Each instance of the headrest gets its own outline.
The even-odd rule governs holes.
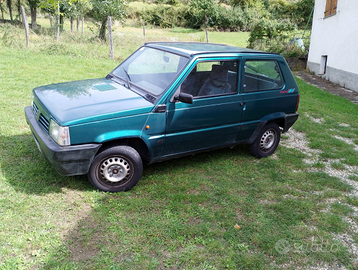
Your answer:
[[[211,77],[212,79],[223,83],[227,83],[228,81],[228,69],[226,67],[219,65],[214,65],[212,66]]]

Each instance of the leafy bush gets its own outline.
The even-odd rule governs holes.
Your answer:
[[[164,28],[180,27],[184,25],[185,17],[186,12],[187,14],[188,7],[180,6],[174,6],[162,4],[153,4],[151,5],[147,5],[143,8],[130,7],[132,8],[129,12],[129,18],[137,20],[145,19],[146,23]]]
[[[188,5],[180,4],[180,0],[156,0],[155,3],[162,3],[160,4],[149,4],[131,5],[131,10],[129,13],[129,17],[138,21],[143,19],[149,24],[165,28],[174,27],[183,27],[197,29],[208,27],[218,30],[225,31],[251,31],[253,30],[257,32],[264,31],[269,35],[274,34],[275,30],[279,35],[283,30],[290,31],[295,27],[302,26],[308,21],[313,5],[313,0],[302,0],[298,2],[289,2],[285,0],[268,0],[261,2],[254,2],[250,5],[242,6],[243,5],[232,6],[221,4],[214,0],[190,0]],[[252,39],[262,39],[257,36]],[[230,1],[220,1],[224,3]]]
[[[288,2],[285,0],[269,0],[267,3],[266,8],[271,15],[272,18],[289,19],[295,22],[298,26],[302,27],[306,25],[308,21],[311,23],[310,17],[312,10],[314,6],[314,0],[301,0],[297,2]]]
[[[249,42],[250,46],[252,47],[254,42],[257,40],[265,40],[263,39],[269,40],[273,38],[275,38],[279,36],[283,36],[285,32],[295,30],[297,29],[297,26],[290,21],[286,20],[277,20],[267,19],[265,18],[261,20],[254,26],[252,31],[250,35]]]
[[[297,57],[305,55],[307,53],[304,47],[301,46],[303,45],[298,43],[303,41],[295,38],[295,33],[297,30],[297,25],[289,20],[277,20],[261,19],[253,28],[249,38],[249,47],[254,49],[273,52],[280,53],[287,57]]]
[[[250,31],[259,18],[267,15],[262,8],[234,7],[220,5],[212,0],[192,0],[188,6],[178,5],[174,6],[162,4],[155,4],[147,5],[143,8],[139,8],[136,6],[131,6],[131,10],[129,12],[129,18],[139,21],[139,20],[144,19],[146,23],[165,28],[178,27],[183,27],[195,29],[199,29],[205,27],[205,15],[207,18],[207,27],[209,27],[217,30],[232,31]]]

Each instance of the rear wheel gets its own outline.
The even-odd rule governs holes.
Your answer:
[[[272,154],[276,149],[280,141],[280,138],[281,132],[277,124],[275,123],[268,123],[263,127],[255,141],[250,145],[250,152],[255,156],[260,158],[262,157],[266,157]]]
[[[107,149],[97,155],[93,161],[88,174],[89,181],[94,187],[102,191],[112,192],[116,192],[129,190],[135,186],[141,177],[143,169],[142,159],[136,150],[129,146],[116,146]]]

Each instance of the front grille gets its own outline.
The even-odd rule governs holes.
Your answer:
[[[40,115],[39,120],[38,120],[41,126],[48,132],[49,130],[49,119],[48,121],[42,113],[40,113]]]
[[[37,114],[38,108],[36,104],[35,103],[34,101],[33,104],[33,109],[32,107],[34,115],[36,116]]]
[[[48,133],[49,131],[49,124],[50,124],[49,120],[42,112],[42,110],[41,109],[39,113],[39,109],[37,105],[33,101],[33,112],[37,120],[42,128]]]

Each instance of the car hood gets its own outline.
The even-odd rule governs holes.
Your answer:
[[[38,87],[33,90],[35,97],[55,120],[61,125],[67,125],[81,123],[88,121],[95,121],[117,117],[146,113],[153,109],[153,104],[129,89],[110,80],[102,78],[103,79],[95,79],[61,83]]]

